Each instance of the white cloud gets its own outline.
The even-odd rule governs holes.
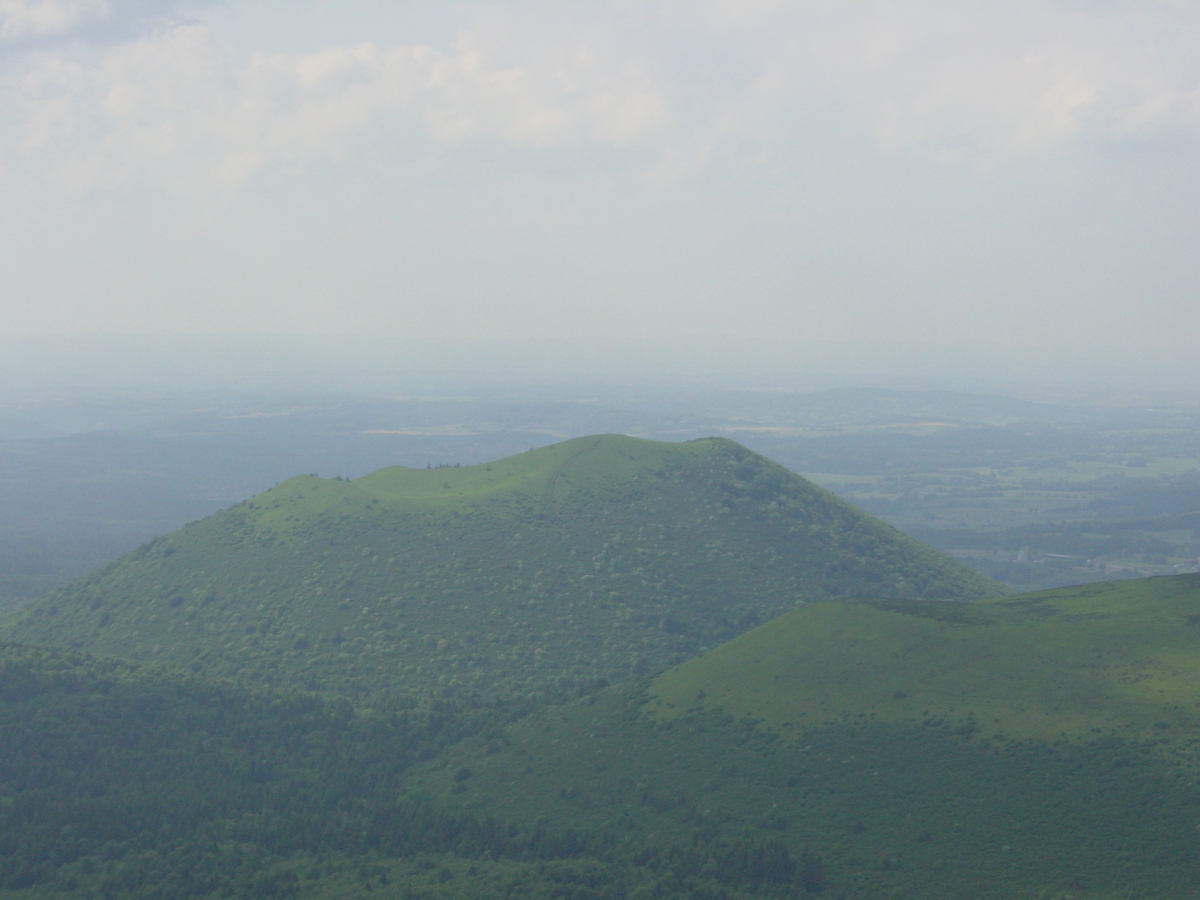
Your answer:
[[[108,4],[102,0],[32,0],[0,0],[0,38],[15,39],[58,34],[69,30],[85,21],[103,16],[108,10]]]
[[[743,145],[755,142],[770,155],[817,142],[865,140],[883,154],[921,157],[946,163],[991,163],[1042,157],[1088,142],[1101,144],[1144,139],[1174,132],[1200,137],[1200,59],[1192,49],[1200,43],[1200,8],[1148,3],[1108,10],[1050,2],[1004,4],[931,2],[762,4],[745,12],[718,1],[713,8],[748,53],[759,58],[758,71],[711,122],[710,140]]]
[[[238,61],[201,26],[185,24],[77,59],[62,51],[40,54],[19,82],[19,99],[25,114],[22,142],[29,159],[57,159],[73,184],[119,183],[138,170],[178,170],[232,184],[266,169],[341,157],[367,129],[405,123],[420,130],[432,145],[451,148],[482,142],[527,149],[627,148],[662,126],[663,100],[638,72],[611,72],[584,48],[498,65],[470,35],[448,53],[421,46],[382,47],[372,44],[328,47],[306,55],[257,54]]]
[[[53,34],[9,41],[0,55],[0,265],[5,277],[6,327],[233,328],[471,330],[481,337],[532,332],[783,334],[788,328],[848,336],[1026,337],[1046,344],[1138,333],[1147,347],[1179,338],[1194,319],[1200,6],[1136,0],[837,0],[656,0],[327,2],[244,0],[188,8],[197,19],[184,25],[172,0],[112,0],[112,12]]]
[[[618,148],[628,146],[655,132],[663,122],[663,100],[656,87],[635,75],[613,72],[586,50],[549,54],[550,59],[531,59],[522,64],[496,66],[490,64],[486,50],[468,36],[453,56],[436,56],[427,52],[426,80],[417,100],[433,134],[444,143],[452,145],[491,135],[512,146],[535,148],[576,147],[593,143]]]
[[[236,184],[265,170],[301,170],[312,161],[344,158],[358,147],[402,139],[411,152],[483,147],[576,153],[638,149],[637,164],[675,179],[729,165],[786,175],[799,153],[864,142],[882,154],[919,156],[947,163],[1032,159],[1086,141],[1127,141],[1172,131],[1200,135],[1200,66],[1189,49],[1200,36],[1200,15],[1185,8],[1155,4],[1104,12],[1046,2],[1015,4],[760,2],[741,4],[715,0],[701,16],[690,3],[610,1],[566,12],[506,7],[466,24],[456,45],[445,47],[376,43],[328,46],[305,53],[259,53],[240,57],[200,24],[170,26],[128,42],[92,49],[62,47],[30,57],[16,92],[27,164],[47,164],[74,184],[120,184],[138,171],[183,182]],[[2,28],[24,32],[60,30],[105,8],[98,2],[0,0]]]
[[[1078,14],[1039,9],[1035,14],[975,15],[970,23],[947,31],[930,26],[922,36],[902,35],[892,56],[880,63],[872,90],[875,134],[882,147],[945,157],[1021,158],[1052,152],[1080,141],[1107,143],[1143,137],[1179,127],[1196,131],[1200,121],[1185,96],[1196,87],[1200,67],[1176,65],[1187,56],[1182,47],[1171,48],[1181,37],[1167,32],[1171,22],[1143,16]]]

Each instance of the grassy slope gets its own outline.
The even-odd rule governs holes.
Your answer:
[[[971,721],[980,733],[1051,740],[1061,736],[1076,741],[1101,733],[1140,739],[1160,739],[1181,750],[1192,745],[1200,725],[1200,700],[1194,688],[1200,678],[1200,574],[1058,589],[968,605],[870,603],[862,602],[814,604],[788,614],[661,676],[652,689],[658,712],[668,718],[696,705],[761,720],[763,726],[790,736],[815,725],[863,718],[898,725],[943,718],[962,725]]]
[[[517,723],[503,737],[467,741],[414,775],[414,782],[473,809],[619,833],[634,841],[708,834],[775,835],[797,852],[806,847],[824,857],[834,897],[1120,898],[1159,900],[1200,897],[1199,797],[1193,751],[1200,727],[1190,687],[1200,652],[1194,624],[1200,593],[1196,576],[1064,589],[973,606],[918,610],[920,615],[859,603],[812,606],[766,625],[657,678],[645,693],[614,691]]]
[[[360,695],[399,690],[526,706],[671,665],[805,601],[854,596],[972,598],[995,593],[1000,587],[735,443],[719,439],[670,444],[609,435],[574,440],[485,465],[421,470],[390,468],[351,482],[304,476],[286,481],[261,496],[171,534],[32,606],[6,633],[17,641],[78,646],[94,652],[192,666],[193,671]]]

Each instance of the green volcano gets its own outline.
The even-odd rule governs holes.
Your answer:
[[[732,441],[714,438],[676,444],[609,435],[572,440],[485,465],[428,469],[389,468],[352,481],[301,475],[261,495],[171,534],[34,604],[5,632],[8,639],[187,667],[195,672],[353,695],[405,692],[521,708],[678,663],[805,602],[861,597],[919,600],[977,599],[1002,592],[999,586]]]

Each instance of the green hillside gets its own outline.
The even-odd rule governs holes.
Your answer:
[[[395,467],[352,481],[302,476],[161,539],[32,605],[4,632],[9,639],[189,667],[193,672],[366,697],[406,691],[472,704],[525,707],[677,663],[806,601],[867,596],[900,599],[974,599],[999,593],[999,585],[868,516],[807,481],[726,439],[671,444],[610,435],[577,439],[485,465],[417,470]]]
[[[523,720],[497,735],[468,740],[416,771],[410,781],[481,815],[494,812],[591,833],[617,833],[632,843],[673,835],[683,841],[720,835],[782,842],[792,853],[821,858],[826,896],[843,898],[1165,900],[1200,897],[1200,757],[1200,708],[1195,691],[1200,660],[1200,576],[1190,575],[1070,588],[973,604],[821,603],[789,613],[659,676],[641,689],[614,689]]]
[[[867,720],[905,726],[940,720],[989,738],[1086,741],[1099,734],[1148,741],[1180,753],[1200,750],[1200,574],[1065,588],[972,604],[899,603],[872,601],[813,604],[785,615],[659,677],[651,690],[654,711],[667,719],[699,707],[757,720],[763,726],[791,738],[814,726]]]

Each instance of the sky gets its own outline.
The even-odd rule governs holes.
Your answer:
[[[725,355],[752,367],[757,359],[832,356],[1116,360],[1129,367],[1193,360],[1200,334],[1200,5],[1192,0],[837,0],[580,0],[573,2],[230,0],[0,0],[0,337],[10,347],[108,336],[172,341],[247,334],[303,342],[370,341],[478,355],[500,345],[536,360],[540,348],[640,346],[644,355],[689,355],[693,368]]]

